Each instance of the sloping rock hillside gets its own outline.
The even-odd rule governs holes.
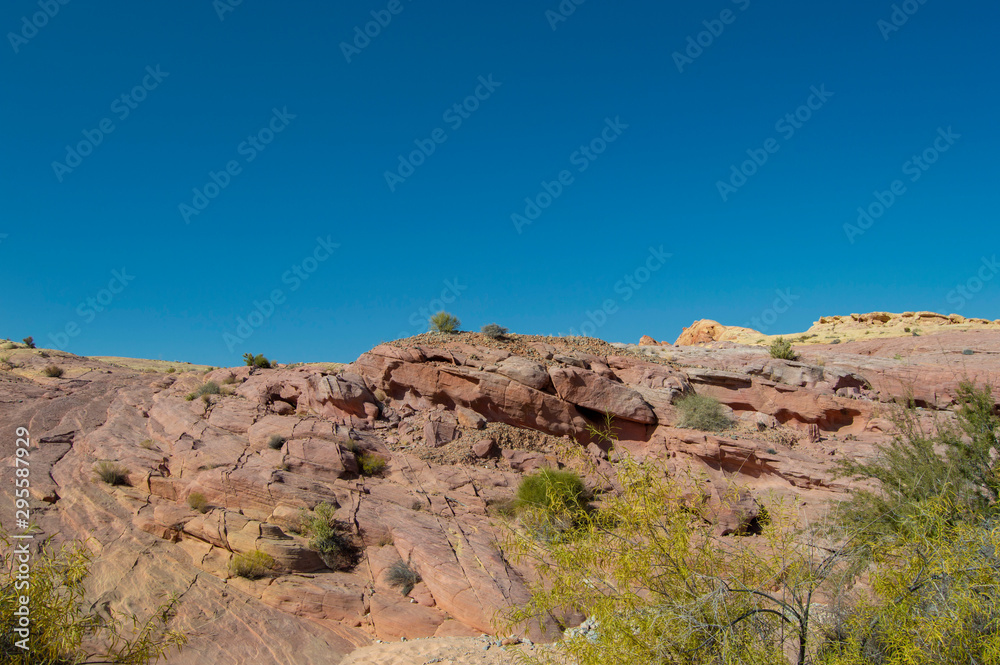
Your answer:
[[[92,601],[145,615],[170,592],[182,596],[174,626],[191,640],[169,663],[333,663],[378,639],[473,636],[496,632],[495,611],[524,600],[531,571],[508,562],[501,544],[505,518],[495,509],[511,498],[521,476],[538,468],[577,463],[566,451],[579,448],[605,469],[623,450],[673,471],[693,468],[705,475],[704,496],[716,507],[735,484],[746,491],[739,509],[717,514],[721,534],[752,518],[754,499],[768,493],[799,498],[807,511],[822,512],[827,501],[845,496],[851,485],[830,475],[831,459],[864,456],[888,438],[887,402],[911,392],[928,414],[950,407],[958,381],[967,376],[999,385],[1000,332],[974,330],[930,336],[913,336],[802,347],[800,361],[774,360],[762,348],[715,341],[698,346],[612,345],[594,339],[517,336],[496,340],[477,334],[427,334],[378,346],[337,371],[320,366],[200,371],[147,371],[52,351],[13,349],[0,369],[0,458],[10,474],[16,426],[31,431],[33,507],[43,531],[59,540],[85,538],[94,555]],[[337,563],[320,557],[300,530],[303,510],[331,503],[355,554]],[[716,435],[677,427],[676,399],[693,391],[714,396],[732,410],[737,427]],[[263,550],[276,560],[275,574],[254,582],[231,576],[228,565],[235,554]],[[406,596],[388,583],[385,572],[402,559],[422,578]],[[93,466],[104,459],[127,467],[131,485],[112,487],[95,479]],[[608,415],[620,445],[613,449],[591,433]],[[220,394],[186,398],[209,381],[221,387]],[[55,363],[65,371],[58,379],[43,376],[42,369]],[[556,635],[551,626],[531,632],[536,640]],[[196,492],[206,499],[198,511],[188,505]],[[2,483],[5,505],[11,505],[11,485]],[[373,460],[385,461],[385,469],[371,476]]]

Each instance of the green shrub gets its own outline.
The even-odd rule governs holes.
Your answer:
[[[48,365],[41,370],[42,374],[47,377],[56,378],[63,376],[64,372],[63,368],[55,365]]]
[[[732,422],[726,415],[719,401],[709,396],[705,396],[692,393],[680,398],[676,404],[679,414],[678,427],[696,429],[703,431],[721,431],[732,427]]]
[[[203,514],[207,512],[209,505],[205,495],[199,492],[193,492],[188,496],[187,501],[189,507],[198,512]]]
[[[956,392],[957,409],[955,424],[938,420],[932,429],[927,429],[921,421],[919,412],[910,404],[893,415],[897,432],[890,444],[878,445],[874,458],[863,462],[840,460],[837,464],[837,475],[875,482],[879,491],[860,489],[854,491],[850,500],[841,505],[841,520],[852,527],[880,536],[905,530],[909,519],[929,502],[943,497],[952,517],[976,521],[995,511],[1000,497],[1000,445],[995,437],[1000,425],[989,385],[977,386],[969,381],[961,381]]]
[[[25,338],[24,337],[23,342],[27,348],[32,349],[36,348],[36,346],[32,336],[29,336]]]
[[[360,473],[365,476],[374,476],[383,472],[387,464],[386,460],[380,456],[367,452],[362,452],[356,456],[359,467]]]
[[[797,360],[797,355],[792,348],[791,342],[782,337],[779,337],[772,342],[769,350],[772,358],[788,360]]]
[[[587,493],[583,482],[579,475],[572,471],[562,470],[542,469],[537,473],[524,477],[521,481],[517,490],[515,507],[519,511],[529,508],[542,509],[551,513],[565,513],[574,514],[586,511]]]
[[[352,567],[359,552],[348,537],[348,528],[335,520],[336,506],[325,502],[317,505],[311,515],[303,513],[301,519],[301,530],[303,534],[311,537],[309,545],[316,550],[325,564],[333,570],[340,570]]]
[[[499,339],[504,337],[510,330],[495,323],[485,325],[481,329],[481,333],[492,339]]]
[[[408,564],[401,559],[395,562],[387,569],[385,574],[386,582],[392,587],[399,587],[401,595],[405,596],[409,594],[417,583],[421,582],[421,576]]]
[[[208,395],[215,395],[220,394],[221,390],[219,386],[214,381],[209,381],[201,386],[193,392],[186,395],[186,400],[191,401],[198,397],[204,397]]]
[[[440,311],[430,317],[429,322],[432,331],[438,332],[449,333],[456,332],[461,324],[459,319],[451,314],[444,311]]]
[[[974,355],[975,351],[971,349],[966,349],[962,351],[963,356],[964,355]]]
[[[272,368],[274,363],[261,354],[255,355],[251,353],[247,353],[242,357],[247,366],[265,369],[269,369]]]
[[[170,658],[166,654],[175,647],[179,650],[186,641],[184,634],[168,629],[179,608],[180,596],[172,593],[142,618],[124,608],[120,611],[104,603],[94,603],[90,592],[94,587],[90,575],[95,556],[82,541],[68,541],[56,549],[48,537],[31,546],[30,577],[22,574],[17,581],[18,567],[25,565],[25,558],[13,545],[17,542],[0,526],[0,602],[0,663],[7,665],[64,665],[90,663],[115,663],[119,665],[150,665]],[[15,643],[23,638],[14,631],[18,625],[30,628],[30,634],[20,646]],[[22,607],[30,610],[30,615],[19,611]]]
[[[277,434],[272,434],[269,438],[267,442],[268,447],[274,450],[280,450],[284,445],[286,441],[285,437]]]
[[[251,552],[241,553],[234,556],[230,564],[230,569],[233,575],[251,580],[259,579],[265,576],[274,567],[275,561],[272,556],[258,550],[255,550]]]
[[[166,371],[166,373],[174,373],[176,372],[176,368],[172,367],[169,367]]]
[[[112,486],[125,486],[129,485],[129,472],[127,468],[112,462],[107,461],[103,461],[96,464],[93,469],[100,480]]]

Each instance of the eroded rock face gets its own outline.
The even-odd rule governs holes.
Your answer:
[[[772,360],[764,349],[714,342],[712,347],[635,346],[514,336],[501,343],[473,334],[427,336],[376,347],[335,375],[308,366],[267,370],[223,369],[207,374],[146,375],[85,358],[59,357],[70,378],[63,381],[38,376],[43,360],[25,362],[16,373],[0,371],[0,428],[29,427],[36,442],[32,464],[51,471],[33,475],[33,496],[43,531],[65,538],[89,538],[96,555],[91,597],[141,614],[153,611],[164,591],[182,594],[176,626],[191,636],[191,648],[170,656],[168,663],[279,663],[328,663],[373,640],[492,633],[496,610],[525,601],[532,570],[505,560],[501,545],[504,522],[490,515],[488,505],[511,498],[522,474],[571,462],[564,446],[579,446],[606,473],[624,451],[676,474],[692,473],[698,479],[694,494],[716,521],[718,534],[751,532],[762,496],[800,498],[807,514],[818,516],[825,502],[845,496],[851,485],[831,476],[831,459],[867,457],[893,430],[878,406],[912,390],[928,408],[950,406],[960,376],[993,381],[1000,373],[1000,333],[970,332],[804,348],[799,361]],[[343,570],[333,571],[299,531],[304,510],[329,503],[356,553]],[[732,411],[740,426],[721,434],[676,428],[676,400],[694,391],[715,397]],[[255,582],[232,577],[228,567],[235,553],[265,551],[276,560],[271,576]],[[128,468],[131,486],[114,488],[95,481],[92,467],[97,460],[112,460]],[[422,579],[406,597],[386,580],[387,570],[402,560]],[[221,384],[224,394],[188,401],[183,397],[209,379]],[[387,461],[381,475],[361,476],[363,455]],[[592,433],[605,425],[609,413],[614,448]],[[12,440],[0,437],[0,458],[13,455]]]

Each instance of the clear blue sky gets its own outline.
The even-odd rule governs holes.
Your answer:
[[[518,333],[586,333],[613,341],[635,341],[644,334],[671,340],[697,317],[739,325],[768,320],[768,333],[802,330],[825,314],[926,309],[1000,319],[997,253],[997,3],[911,0],[893,20],[893,3],[854,0],[832,3],[748,0],[681,3],[573,0],[540,2],[470,3],[409,0],[350,3],[173,2],[105,3],[11,0],[0,9],[3,141],[0,236],[0,334],[89,355],[125,355],[235,365],[246,350],[287,361],[350,360],[381,341],[424,331],[423,317],[443,297],[468,330],[495,321]],[[879,213],[876,190],[887,205],[880,217],[857,227],[859,205]]]

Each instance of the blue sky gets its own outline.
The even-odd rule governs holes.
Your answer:
[[[10,0],[0,10],[4,140],[0,193],[0,335],[87,355],[123,355],[235,365],[248,350],[285,361],[350,360],[379,342],[423,331],[425,315],[443,304],[470,330],[494,321],[523,334],[588,334],[613,341],[635,341],[644,334],[671,340],[697,317],[741,326],[757,320],[770,334],[804,329],[822,315],[878,310],[937,310],[998,319],[996,180],[998,151],[995,29],[1000,7],[987,2],[802,2],[746,0],[683,3],[587,1],[470,3],[405,0],[349,3],[153,2],[92,5],[75,0]]]

